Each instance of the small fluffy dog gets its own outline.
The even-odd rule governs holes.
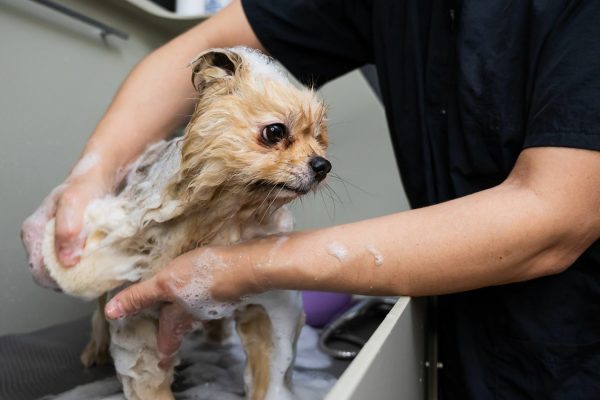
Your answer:
[[[44,261],[51,277],[64,292],[86,299],[100,298],[127,283],[147,279],[177,256],[203,245],[229,245],[258,236],[291,231],[293,222],[284,204],[318,187],[332,167],[324,157],[328,143],[325,106],[312,90],[296,88],[270,58],[256,51],[245,48],[208,50],[194,60],[192,80],[199,97],[195,111],[183,137],[152,145],[131,168],[120,194],[93,201],[83,217],[88,238],[79,264],[68,269],[61,266],[54,251],[54,219],[47,224],[42,246]],[[220,317],[232,315],[247,355],[245,379],[248,399],[283,399],[291,397],[290,376],[297,336],[304,321],[300,292],[274,291],[247,299],[239,304],[209,305],[203,310],[212,337],[223,336],[218,332],[224,325]],[[172,399],[171,386],[173,370],[165,371],[158,367],[159,357],[156,344],[158,310],[151,310],[124,320],[108,323],[103,319],[102,302],[93,319],[93,337],[82,355],[83,364],[90,365],[108,358],[108,346],[127,399]]]

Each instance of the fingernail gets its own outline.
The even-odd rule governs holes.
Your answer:
[[[64,265],[67,266],[72,266],[76,265],[79,261],[79,252],[80,251],[69,248],[68,248],[61,250],[59,254],[59,258]]]
[[[124,318],[125,314],[119,301],[115,299],[108,302],[105,308],[105,312],[106,316],[110,319],[113,319]]]

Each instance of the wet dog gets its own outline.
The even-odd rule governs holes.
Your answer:
[[[183,137],[154,144],[132,166],[121,191],[116,195],[96,200],[87,208],[84,217],[87,239],[79,265],[71,268],[61,266],[54,251],[54,220],[47,222],[42,247],[42,253],[49,276],[65,293],[88,299],[101,298],[126,284],[150,277],[179,255],[204,245],[226,245],[261,236],[289,232],[294,222],[284,204],[302,195],[317,189],[332,167],[324,156],[328,143],[325,106],[311,89],[294,87],[273,60],[256,51],[245,48],[211,49],[192,61],[192,81],[198,92],[197,106]],[[247,354],[246,381],[247,397],[253,399],[284,399],[291,396],[290,375],[297,335],[304,321],[300,293],[290,291],[273,291],[235,304],[206,306],[204,318],[216,321],[209,325],[214,337],[222,336],[222,317],[233,316]],[[172,399],[171,385],[174,369],[165,371],[157,366],[160,358],[156,345],[158,310],[150,310],[133,317],[109,323],[104,321],[101,306],[94,316],[92,340],[81,356],[86,366],[108,359],[108,347],[128,399]]]

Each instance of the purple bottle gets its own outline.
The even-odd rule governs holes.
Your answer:
[[[316,327],[322,327],[332,320],[338,315],[348,309],[352,302],[352,295],[341,293],[308,291],[303,292],[304,309],[306,316],[306,323],[311,326]]]

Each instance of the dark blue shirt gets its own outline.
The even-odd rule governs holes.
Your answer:
[[[396,157],[408,198],[413,207],[427,206],[499,185],[508,176],[520,152],[526,147],[555,146],[600,150],[600,0],[243,0],[245,14],[263,46],[303,82],[318,86],[366,63],[375,63]],[[597,241],[564,273],[531,281],[439,297],[440,353],[444,366],[440,376],[442,399],[600,399],[600,245]]]

